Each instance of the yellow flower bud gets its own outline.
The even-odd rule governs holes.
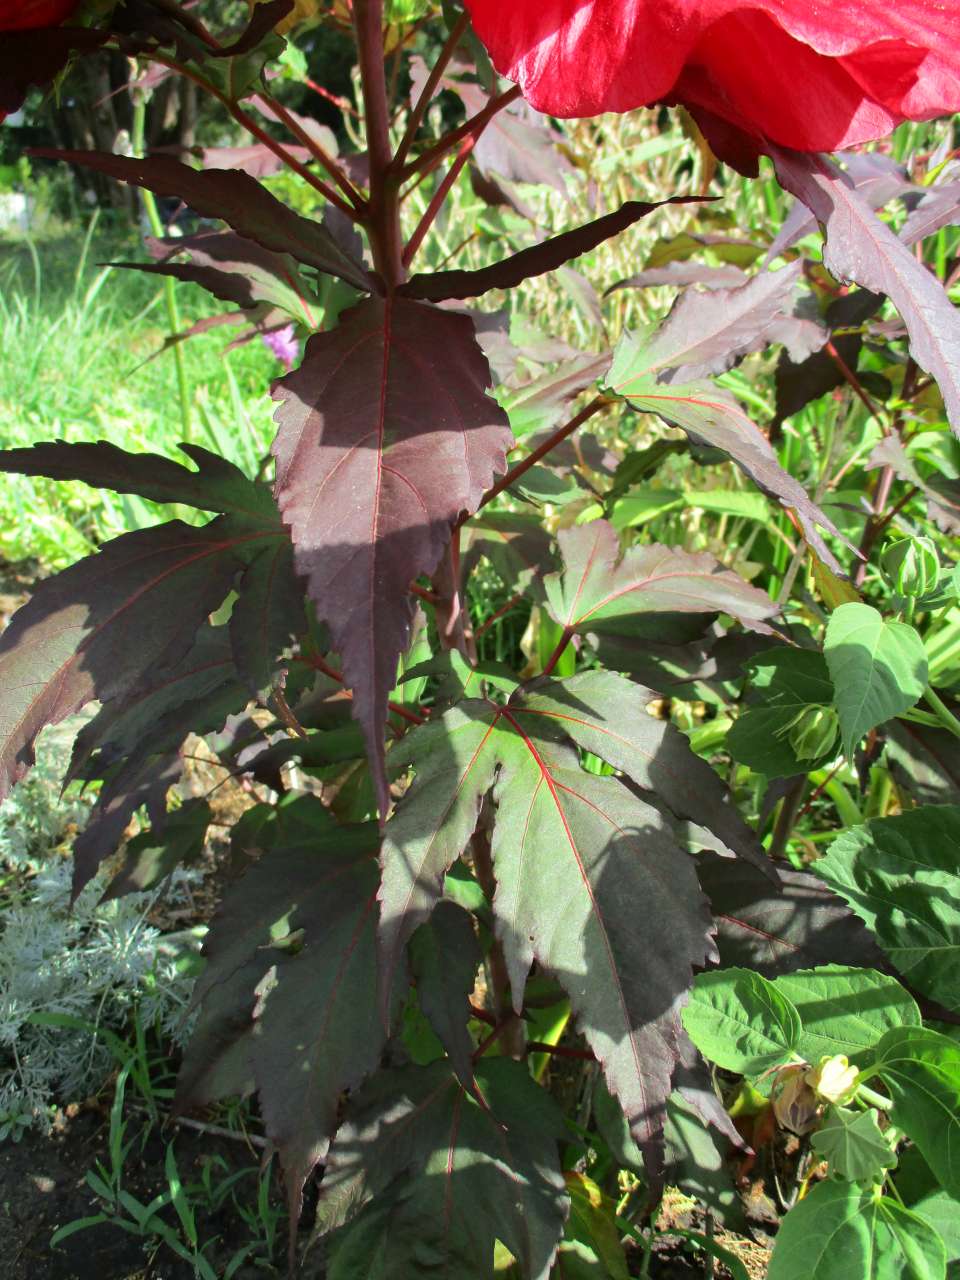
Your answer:
[[[818,1096],[825,1101],[838,1105],[849,1100],[855,1090],[858,1073],[857,1068],[850,1065],[845,1054],[822,1058],[818,1066],[807,1072],[805,1079]]]

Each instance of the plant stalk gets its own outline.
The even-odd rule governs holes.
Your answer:
[[[392,153],[389,132],[390,113],[387,99],[382,29],[383,0],[354,0],[353,12],[364,105],[365,128],[370,168],[370,193],[366,219],[375,264],[389,296],[405,277],[402,238],[399,214],[399,180],[392,168]]]
[[[164,296],[175,367],[183,443],[190,443],[192,436],[192,422],[190,388],[185,365],[185,354],[181,343],[174,341],[180,333],[180,319],[175,290],[177,282],[171,277],[166,277],[163,283]],[[145,148],[145,126],[147,97],[144,91],[135,91],[131,135],[131,146],[135,155],[143,157]],[[163,238],[165,230],[153,192],[144,186],[140,191],[140,198],[153,234],[157,238]]]
[[[942,726],[953,735],[960,739],[960,720],[954,715],[931,687],[927,686],[922,696],[935,713]]]
[[[499,1035],[503,1042],[504,1051],[508,1056],[518,1059],[525,1053],[526,1045],[525,1024],[514,1010],[506,961],[500,940],[494,936],[488,957],[488,963],[491,991],[497,1024],[503,1028]],[[471,844],[473,865],[479,884],[491,905],[497,888],[488,833],[481,824],[474,834]]]

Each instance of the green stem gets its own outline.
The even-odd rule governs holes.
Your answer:
[[[191,440],[192,434],[190,389],[185,366],[183,346],[175,340],[180,332],[180,320],[175,291],[175,280],[168,276],[164,281],[163,286],[170,336],[174,340],[172,348],[177,380],[182,436],[185,443]],[[135,90],[131,138],[132,148],[136,156],[144,156],[146,101],[146,93]],[[140,195],[153,235],[161,239],[165,232],[153,192],[146,188],[141,188]]]
[[[875,1107],[884,1112],[888,1110],[891,1105],[891,1100],[876,1092],[864,1084],[858,1084],[856,1092],[857,1099],[864,1101],[870,1105]]]
[[[933,710],[942,726],[955,736],[960,739],[960,720],[948,708],[931,687],[927,686],[924,691],[923,697]]]

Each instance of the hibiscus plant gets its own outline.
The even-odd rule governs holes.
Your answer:
[[[960,427],[960,322],[948,290],[958,273],[941,243],[939,270],[926,265],[923,242],[959,219],[950,143],[917,176],[880,151],[848,149],[960,108],[960,7],[933,1],[535,0],[259,2],[238,31],[215,30],[202,5],[166,0],[0,0],[0,113],[67,77],[74,60],[120,52],[136,67],[133,94],[185,75],[251,136],[234,157],[38,152],[182,203],[209,223],[189,235],[148,239],[150,261],[123,266],[203,286],[252,332],[281,335],[295,366],[274,382],[276,440],[257,477],[192,442],[181,461],[100,444],[45,443],[0,452],[0,469],[90,484],[173,506],[177,517],[121,536],[39,586],[0,640],[0,784],[5,791],[29,770],[38,733],[92,702],[99,706],[77,736],[68,777],[100,786],[90,821],[75,843],[76,892],[121,847],[132,816],[145,809],[151,830],[124,845],[111,895],[154,884],[203,845],[210,805],[175,796],[188,734],[205,734],[227,769],[266,790],[230,833],[241,875],[227,890],[205,941],[196,1030],[182,1062],[175,1108],[184,1113],[254,1089],[290,1202],[292,1260],[306,1186],[320,1176],[316,1223],[331,1280],[355,1277],[627,1275],[620,1235],[638,1234],[670,1181],[692,1189],[718,1221],[736,1222],[723,1153],[747,1170],[771,1125],[803,1141],[807,1170],[772,1255],[771,1278],[941,1277],[960,1250],[954,1219],[960,1192],[960,821],[955,704],[958,576],[948,544],[899,519],[924,505],[942,531],[960,529],[954,432]],[[702,185],[622,203],[555,235],[530,218],[524,246],[492,242],[484,263],[436,239],[459,179],[524,219],[522,188],[573,169],[558,119],[676,108],[700,158]],[[685,243],[621,286],[687,285],[661,324],[607,335],[589,353],[507,321],[500,305],[525,283],[566,268],[645,218],[682,214]],[[356,42],[355,151],[273,92],[287,33],[303,20]],[[644,531],[661,509],[710,502],[656,478],[682,459],[735,476],[712,508],[749,525],[754,563],[653,540]],[[710,204],[724,165],[752,177],[796,199],[781,228],[723,226]],[[784,856],[792,824],[827,790],[850,823],[824,856],[802,870]],[[842,398],[883,425],[857,458],[837,458],[832,425]],[[737,367],[776,346],[777,417],[761,418]],[[815,424],[821,471],[780,450],[788,420]],[[530,620],[525,643],[493,656],[484,639],[514,609]],[[261,179],[284,172],[311,196],[311,217]],[[579,1104],[563,1113],[552,1078],[565,1063],[577,1075]],[[597,1183],[611,1167],[629,1173],[630,1204],[618,1207]],[[871,811],[854,798],[882,762],[886,789]],[[756,824],[745,820],[742,776],[763,782]],[[827,496],[853,465],[873,492]],[[671,719],[671,699],[702,708],[687,734]],[[896,228],[874,211],[897,196],[910,212]]]

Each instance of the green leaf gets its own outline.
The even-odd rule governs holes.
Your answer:
[[[616,1203],[603,1193],[594,1181],[582,1173],[568,1172],[565,1179],[571,1207],[564,1238],[587,1246],[602,1264],[602,1273],[610,1280],[630,1280],[621,1238],[615,1223]]]
[[[485,1112],[466,1094],[445,1063],[382,1072],[350,1102],[347,1118],[331,1148],[316,1218],[320,1234],[341,1227],[329,1242],[328,1280],[416,1280],[431,1274],[491,1280],[496,1239],[507,1245],[528,1280],[546,1280],[569,1205],[558,1161],[557,1142],[563,1124],[550,1097],[532,1081],[524,1065],[502,1059],[486,1061],[478,1068],[478,1082],[491,1109]]]
[[[913,706],[921,696],[928,681],[927,659],[922,640],[914,628],[901,622],[885,621],[877,610],[861,603],[848,603],[838,606],[830,616],[824,644],[824,654],[835,689],[835,704],[841,723],[845,754],[851,759],[855,746],[867,731]]]
[[[934,1031],[921,1028],[906,1028],[889,1031],[876,1047],[877,1060],[871,1071],[880,1075],[890,1092],[892,1103],[889,1112],[892,1121],[915,1142],[932,1170],[949,1194],[960,1198],[960,1044]]]
[[[504,949],[515,1007],[521,1009],[527,974],[534,959],[554,974],[642,1145],[655,1139],[677,1059],[679,1004],[692,979],[692,969],[713,954],[709,918],[692,862],[675,841],[669,822],[613,776],[596,776],[581,768],[577,751],[548,717],[524,718],[520,708],[468,700],[405,736],[390,756],[414,764],[417,777],[386,827],[382,849],[381,952],[387,975],[401,966],[406,939],[438,904],[444,872],[463,854],[477,826],[480,806],[496,780],[492,853],[498,886],[493,905],[496,930]]]
[[[875,1110],[858,1111],[834,1106],[829,1108],[825,1121],[812,1138],[812,1146],[819,1156],[830,1163],[831,1171],[848,1180],[866,1182],[872,1182],[882,1178],[884,1170],[896,1164],[896,1157],[880,1129]]]
[[[891,1201],[850,1182],[830,1180],[817,1184],[782,1220],[766,1280],[942,1280],[946,1273],[945,1249],[937,1233],[921,1218]]]
[[[911,1146],[900,1154],[895,1176],[896,1188],[906,1206],[925,1220],[937,1231],[944,1243],[949,1261],[960,1259],[960,1201],[942,1189],[932,1171],[916,1146]]]
[[[751,970],[726,969],[698,975],[689,1002],[682,1014],[684,1029],[704,1056],[725,1069],[746,1075],[758,1075],[768,1068],[787,1061],[796,1050],[802,1031],[799,1015],[789,1000],[770,982]]]
[[[850,1055],[872,1048],[886,1031],[893,1027],[922,1024],[920,1012],[911,995],[893,978],[873,970],[837,965],[830,965],[812,970],[800,970],[777,979],[773,984],[796,1008],[802,1022],[802,1032],[796,1051],[815,1066],[823,1056]]]
[[[823,656],[814,651],[782,647],[755,656],[746,666],[749,683],[746,711],[742,712],[727,735],[727,746],[734,758],[767,778],[788,777],[807,772],[827,762],[834,753],[832,749],[819,759],[799,761],[789,739],[788,728],[809,705],[829,705],[833,702],[834,690]]]
[[[960,1011],[960,806],[927,806],[889,818],[876,819],[840,834],[814,869],[833,890],[842,896],[872,931],[898,971],[919,991],[955,1011]]]

